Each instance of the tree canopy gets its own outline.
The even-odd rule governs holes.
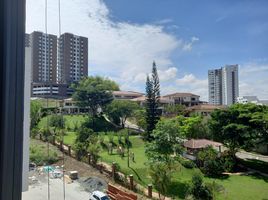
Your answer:
[[[186,138],[191,139],[197,139],[197,138],[201,139],[206,138],[206,139],[210,139],[211,135],[207,125],[207,119],[201,116],[197,115],[196,116],[186,117],[182,116],[178,116],[177,118],[180,125],[180,130],[185,134]]]
[[[185,137],[179,130],[179,124],[176,119],[161,119],[157,124],[155,129],[152,134],[154,138],[154,140],[146,145],[146,154],[150,161],[162,161],[168,163],[171,161],[171,155],[174,154],[181,139]]]
[[[139,109],[139,106],[134,102],[126,100],[113,100],[113,102],[107,106],[106,112],[107,112],[109,116],[116,124],[120,124],[123,129],[125,127],[125,123],[127,119],[128,118],[132,116],[133,116],[135,110]]]
[[[41,102],[40,102],[36,100],[32,100],[30,104],[31,104],[30,107],[30,115],[31,121],[30,128],[33,129],[38,123],[41,119],[42,115],[42,106]]]
[[[103,109],[105,106],[112,102],[113,98],[112,91],[114,91],[119,90],[119,86],[114,81],[98,76],[91,76],[83,79],[77,84],[73,86],[74,90],[73,99],[77,102],[78,106],[85,108],[89,108],[91,111],[92,116],[96,116],[99,108]]]
[[[267,127],[268,121],[268,107],[266,106],[251,104],[235,104],[224,110],[216,110],[211,114],[211,118],[209,122],[209,126],[212,133],[214,139],[218,141],[223,142],[230,150],[234,154],[238,148],[242,148],[247,150],[253,148],[257,141],[263,140],[267,141],[268,137],[267,138],[268,131]]]

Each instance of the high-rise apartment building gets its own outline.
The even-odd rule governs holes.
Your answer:
[[[88,38],[80,36],[78,36],[68,33],[63,33],[58,40],[58,56],[57,75],[57,79],[58,83],[66,83],[68,84],[73,82],[77,82],[83,78],[84,77],[88,75]]]
[[[219,105],[230,105],[236,102],[236,100],[239,95],[238,69],[238,65],[227,65],[219,69],[209,70],[208,73],[208,82],[209,98],[209,102],[210,104]]]
[[[30,54],[31,59],[30,64],[31,62],[32,82],[39,83],[56,83],[57,57],[57,36],[36,31],[34,31],[34,32],[30,34],[26,34],[25,39],[25,45],[29,45],[31,49],[31,56]]]
[[[238,72],[238,65],[228,65],[222,68],[222,98],[223,102],[221,102],[225,105],[230,105],[236,102],[237,98],[239,95],[239,91]]]
[[[209,91],[209,103],[212,104],[217,105],[221,105],[222,103],[222,70],[220,69],[216,69],[212,70],[209,70],[208,73],[208,79],[209,83],[208,87]]]

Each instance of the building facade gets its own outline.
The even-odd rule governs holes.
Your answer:
[[[37,31],[35,31],[30,34],[25,34],[25,63],[30,66],[31,82],[31,97],[50,97],[61,98],[70,96],[73,90],[69,87],[71,83],[77,82],[83,78],[83,77],[88,75],[88,39],[84,37],[78,36],[68,33],[62,34],[58,40],[56,35],[47,34]]]
[[[221,105],[222,103],[222,70],[220,69],[217,69],[213,70],[209,70],[208,73],[208,79],[209,83],[208,87],[209,91],[209,103],[212,104],[217,105]]]
[[[119,100],[129,100],[134,99],[139,97],[144,96],[144,94],[139,92],[127,91],[113,91],[112,94],[114,99]]]
[[[80,36],[77,36],[69,33],[65,33],[60,36],[60,37],[58,41],[58,54],[57,77],[57,82],[60,83],[65,83],[69,84],[70,83],[77,82],[83,78],[84,77],[88,75],[88,38]]]
[[[43,32],[34,31],[34,32],[30,34],[25,37],[26,38],[25,45],[29,45],[31,49],[30,55],[31,59],[31,72],[32,76],[31,78],[32,82],[52,83],[56,83],[57,73],[56,75],[57,65],[57,37],[56,35],[41,33]]]
[[[200,104],[200,99],[199,101],[200,96],[198,95],[197,95],[190,93],[172,93],[174,94],[170,94],[163,96],[163,97],[173,101],[175,103],[173,104],[178,104],[183,105],[187,107],[194,106]]]
[[[68,84],[50,83],[32,83],[31,86],[31,97],[35,97],[52,98],[56,98],[63,99],[72,95],[73,93],[73,89],[69,87],[71,86]]]
[[[235,103],[239,94],[239,90],[238,69],[238,65],[227,65],[219,69],[209,70],[208,73],[208,81],[209,99],[209,103],[215,105],[230,105]]]

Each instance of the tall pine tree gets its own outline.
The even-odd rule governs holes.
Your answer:
[[[160,94],[160,85],[157,70],[155,62],[153,62],[152,73],[151,77],[147,76],[146,85],[146,122],[147,126],[146,128],[145,139],[149,141],[153,139],[151,135],[157,123],[160,118],[161,112],[159,108]]]

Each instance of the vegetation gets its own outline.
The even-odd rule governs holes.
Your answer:
[[[93,130],[86,127],[82,125],[79,129],[77,133],[77,135],[74,146],[76,153],[77,159],[80,160],[85,156],[87,155],[89,146],[90,146],[91,142],[91,141],[95,136],[95,134]]]
[[[77,84],[73,86],[75,91],[73,95],[73,99],[76,101],[78,106],[84,108],[89,108],[93,117],[93,118],[97,116],[99,108],[100,109],[104,109],[108,104],[112,102],[113,98],[111,91],[118,90],[120,90],[118,86],[114,81],[97,76],[95,77],[91,76],[83,79]]]
[[[170,116],[172,117],[180,115],[184,115],[185,113],[185,108],[187,108],[183,105],[177,104],[174,105],[174,104],[170,105],[165,105],[164,108],[164,113],[162,113],[166,116]]]
[[[30,129],[36,128],[34,127],[38,124],[42,117],[42,105],[39,101],[35,100],[33,100],[31,101],[30,110],[30,119],[31,117]]]
[[[249,150],[253,148],[257,141],[262,140],[267,140],[268,120],[268,107],[259,105],[251,104],[234,104],[227,109],[214,111],[211,116],[211,120],[209,122],[209,126],[213,135],[213,138],[216,140],[224,143],[224,145],[228,147],[234,158],[235,154],[239,148]]]
[[[213,200],[214,198],[212,187],[209,187],[205,184],[204,184],[202,176],[200,173],[197,173],[193,175],[190,186],[188,191],[188,195],[189,195],[195,200]]]
[[[178,138],[182,138],[184,137],[179,131],[179,127],[177,122],[176,124],[176,119],[162,119],[157,124],[155,129],[152,134],[154,140],[146,145],[146,154],[149,160],[153,162],[157,161],[161,161],[167,163],[165,164],[172,162],[170,161],[174,160],[171,156],[174,154],[176,149],[178,149],[177,146],[179,142]]]
[[[65,120],[63,116],[62,115],[58,115],[54,114],[55,115],[51,115],[49,119],[49,125],[50,127],[54,127],[60,129],[64,129],[65,127]]]
[[[155,61],[153,64],[152,71],[152,75],[151,77],[147,76],[146,85],[146,129],[145,138],[147,141],[151,141],[153,139],[152,134],[153,131],[161,115],[161,112],[159,108],[160,98],[160,85],[158,76]]]
[[[39,166],[43,165],[52,164],[58,161],[58,156],[56,152],[56,151],[50,149],[49,154],[48,156],[47,148],[45,144],[39,144],[38,142],[38,146],[34,140],[32,140],[30,146],[30,162],[32,162]]]
[[[128,118],[134,115],[134,113],[138,108],[139,110],[139,106],[134,102],[126,100],[113,100],[113,102],[109,105],[107,106],[106,111],[111,119],[112,119],[112,121],[123,128],[125,127],[125,123],[127,119]]]
[[[79,116],[64,116],[64,123],[58,115],[44,117],[33,132],[40,126],[39,130],[47,138],[55,133],[55,128],[65,126],[65,133],[64,139],[67,144],[72,144],[79,161],[89,152],[92,156],[92,160],[95,165],[100,160],[109,163],[116,162],[119,170],[126,174],[133,174],[135,181],[145,186],[151,182],[159,193],[159,198],[164,199],[166,195],[182,199],[186,198],[193,199],[264,199],[268,194],[267,178],[256,175],[238,175],[222,176],[222,171],[231,171],[236,168],[235,153],[239,148],[250,149],[255,145],[256,141],[267,140],[267,107],[254,105],[234,105],[224,110],[216,110],[209,120],[200,116],[185,117],[180,115],[174,118],[161,118],[158,112],[159,98],[159,83],[156,68],[154,63],[152,77],[147,79],[147,99],[146,110],[139,109],[127,101],[112,101],[110,91],[116,89],[115,85],[107,89],[102,89],[107,86],[106,79],[95,77],[90,77],[91,80],[85,79],[76,86],[76,96],[80,91],[85,101],[79,101],[87,107],[91,107],[87,97],[95,107],[91,112],[92,116],[85,117]],[[230,150],[220,154],[210,147],[201,151],[197,155],[197,165],[193,162],[182,158],[181,154],[184,150],[181,144],[184,138],[212,138],[225,144]],[[134,117],[136,122],[147,131],[144,138],[146,142],[139,136],[129,136],[125,129],[119,130],[104,118],[106,113],[114,122],[124,127],[127,118]],[[107,99],[102,102],[98,99],[93,101],[89,96],[95,93],[93,86],[104,90],[97,97]],[[39,151],[33,149],[32,159],[36,161],[49,162],[49,158],[39,159]],[[254,162],[248,161],[238,161],[245,165],[261,167],[263,163]],[[180,108],[166,108],[166,113],[169,109],[170,114],[181,114]],[[126,153],[126,147],[130,147],[129,154]],[[202,178],[201,171],[207,176]],[[128,155],[131,161],[128,166]],[[100,108],[104,115],[99,113]],[[243,189],[243,194],[239,193]]]
[[[172,170],[169,165],[166,164],[162,162],[157,162],[150,164],[150,166],[149,173],[152,179],[152,183],[156,190],[158,191],[159,199],[165,199],[165,195],[166,196],[168,191],[168,187],[171,185],[172,175]]]
[[[207,123],[207,119],[203,117],[198,115],[189,117],[185,117],[181,115],[177,117],[178,119],[178,123],[180,123],[180,130],[185,134],[186,138],[191,139],[198,139],[198,138],[202,139],[206,138],[209,139],[211,138],[210,131],[208,128]]]

